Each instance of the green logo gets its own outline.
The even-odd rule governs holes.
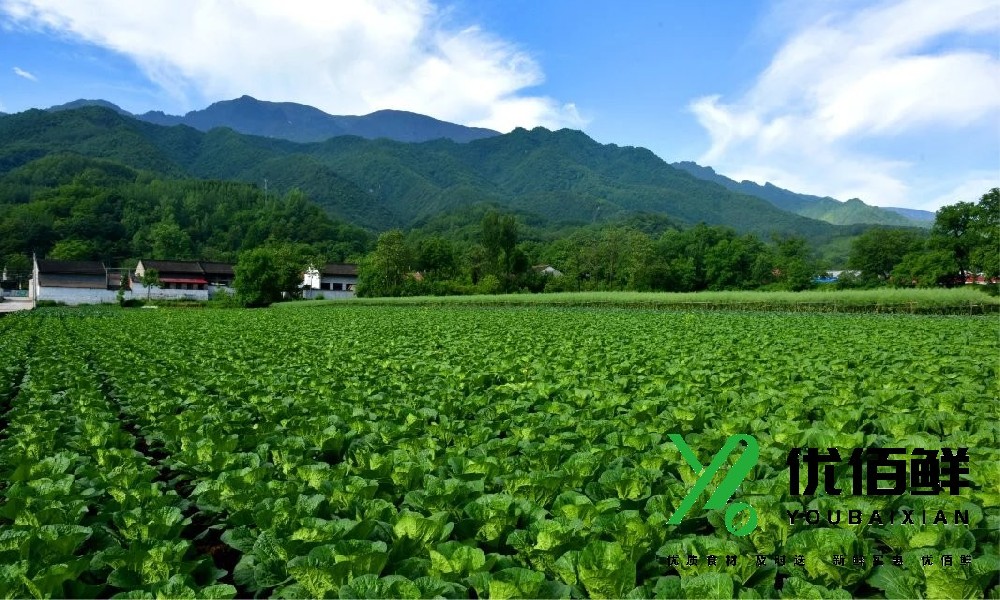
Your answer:
[[[726,476],[704,505],[705,509],[713,510],[722,508],[731,498],[734,493],[756,464],[759,454],[758,442],[750,435],[740,434],[730,436],[723,448],[718,451],[707,468],[703,467],[692,450],[679,434],[668,434],[670,438],[678,448],[684,459],[698,476],[697,481],[682,501],[668,523],[674,525],[679,525],[685,515],[689,512],[710,483],[714,476],[722,467],[728,458],[742,443],[745,449],[735,463],[728,470]],[[758,521],[758,515],[755,509],[747,503],[737,502],[728,506],[725,513],[725,522],[727,530],[737,536],[746,536],[756,528]],[[740,527],[736,527],[736,518],[739,512],[748,511],[748,521]]]

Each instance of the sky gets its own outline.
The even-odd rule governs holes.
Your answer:
[[[668,162],[693,160],[733,179],[770,183],[795,191],[840,199],[859,198],[870,204],[931,210],[960,201],[976,201],[987,189],[1000,185],[1000,0],[743,0],[703,2],[560,0],[143,0],[0,0],[0,113],[42,108],[81,98],[108,100],[135,114],[157,109],[175,115],[246,94],[262,100],[300,102],[334,114],[364,114],[382,109],[409,110],[453,122],[508,131],[516,127],[579,128],[601,143],[647,147]]]

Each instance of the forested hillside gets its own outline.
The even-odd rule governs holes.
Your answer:
[[[0,262],[16,271],[26,269],[28,255],[123,264],[140,257],[236,261],[244,251],[271,245],[278,254],[311,261],[360,261],[362,294],[392,294],[605,289],[690,291],[732,289],[806,289],[824,269],[851,267],[863,273],[861,279],[844,285],[952,284],[961,273],[997,270],[988,259],[992,242],[969,250],[962,223],[971,222],[989,238],[991,201],[943,212],[932,236],[917,228],[874,229],[866,225],[838,226],[783,211],[763,199],[733,192],[669,166],[646,149],[598,144],[579,131],[523,130],[461,144],[446,140],[412,144],[347,136],[309,144],[240,134],[227,128],[204,133],[186,126],[166,127],[140,121],[105,107],[88,106],[54,112],[34,111],[0,117]],[[553,265],[564,277],[543,276],[541,265]]]
[[[8,172],[0,180],[0,261],[16,270],[24,270],[28,255],[69,260],[104,260],[115,265],[130,258],[197,259],[235,261],[240,250],[274,242],[308,245],[312,253],[333,261],[359,256],[369,245],[370,234],[359,228],[332,219],[300,192],[293,191],[282,196],[266,195],[258,187],[238,182],[173,178],[129,167],[117,162],[55,153]]]
[[[704,222],[762,234],[798,234],[818,243],[857,232],[785,212],[760,199],[730,191],[677,170],[644,149],[598,144],[579,131],[523,130],[461,144],[445,140],[416,144],[343,136],[312,145],[245,135],[224,128],[205,133],[184,126],[164,127],[132,119],[106,108],[92,106],[55,112],[35,111],[0,117],[0,174],[51,153],[75,153],[91,157],[110,159],[132,167],[179,177],[235,180],[269,186],[280,193],[299,188],[333,216],[372,230],[411,226],[417,221],[476,203],[492,203],[504,208],[535,213],[555,224],[585,224],[607,222],[642,213],[661,214],[688,225]]]

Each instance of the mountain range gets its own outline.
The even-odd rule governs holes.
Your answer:
[[[898,226],[914,226],[931,227],[935,216],[933,212],[914,209],[870,206],[856,198],[843,202],[830,197],[823,197],[797,193],[775,186],[768,182],[762,185],[746,180],[739,182],[719,174],[710,167],[702,166],[690,161],[672,163],[672,166],[685,171],[701,179],[717,183],[732,191],[750,195],[767,200],[778,208],[804,216],[821,220],[834,224],[855,224],[859,223]]]
[[[79,100],[49,108],[50,111],[68,110],[88,106],[100,106],[130,117],[163,126],[186,125],[205,133],[221,126],[241,133],[305,143],[320,142],[338,136],[355,136],[367,139],[388,139],[403,142],[421,142],[442,139],[463,143],[501,135],[496,131],[444,122],[427,116],[404,111],[384,110],[361,116],[341,116],[331,115],[311,106],[288,102],[271,102],[259,100],[246,95],[236,99],[217,102],[202,110],[191,111],[181,116],[152,111],[141,114],[132,114],[109,102],[101,100]],[[882,208],[868,205],[856,198],[843,202],[832,198],[800,194],[766,183],[762,186],[752,181],[738,182],[715,172],[712,168],[698,165],[692,162],[678,162],[671,165],[700,179],[717,183],[732,191],[764,199],[782,210],[834,224],[867,224],[929,227],[935,218],[933,212],[902,208]]]
[[[370,139],[386,138],[404,142],[420,142],[443,138],[461,143],[501,134],[490,129],[462,126],[415,113],[395,110],[382,110],[363,116],[341,116],[331,115],[311,106],[288,102],[267,102],[244,95],[237,99],[217,102],[202,110],[191,111],[182,116],[169,115],[160,111],[132,114],[109,102],[101,100],[78,100],[49,108],[50,111],[68,110],[89,106],[100,106],[130,117],[164,126],[185,125],[205,132],[218,127],[227,127],[241,133],[283,139],[298,142],[319,142],[333,137],[349,135]]]
[[[419,226],[469,212],[471,206],[494,206],[517,213],[543,230],[623,221],[652,215],[682,225],[722,225],[764,237],[800,235],[818,246],[849,240],[870,225],[856,223],[840,225],[798,213],[811,204],[840,205],[834,200],[797,195],[773,186],[757,186],[799,198],[798,205],[775,206],[783,198],[763,198],[759,189],[733,190],[731,180],[708,181],[703,176],[714,171],[684,163],[671,166],[646,149],[597,143],[579,130],[516,129],[506,134],[466,128],[407,113],[384,111],[356,119],[354,127],[367,135],[337,135],[318,142],[296,142],[276,136],[249,135],[227,126],[212,126],[211,114],[238,125],[235,114],[273,113],[277,106],[327,122],[320,111],[300,105],[263,103],[246,97],[197,111],[197,126],[158,124],[103,101],[79,101],[51,109],[0,116],[0,185],[8,180],[25,202],[31,194],[19,172],[41,158],[65,155],[107,160],[161,178],[245,182],[267,188],[273,195],[299,189],[330,216],[371,231]],[[246,117],[241,127],[267,128],[277,121]],[[420,134],[434,139],[414,143],[414,122],[434,125]],[[863,205],[865,214],[886,212]],[[888,224],[913,226],[913,222],[895,221]]]

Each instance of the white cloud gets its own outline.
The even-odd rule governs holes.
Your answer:
[[[897,137],[978,131],[971,136],[994,136],[1000,109],[1000,63],[995,52],[995,39],[1000,30],[1000,13],[994,0],[956,0],[948,3],[904,0],[844,8],[836,3],[823,4],[824,12],[811,14],[811,20],[796,27],[748,92],[732,102],[715,95],[691,101],[690,108],[710,136],[711,146],[700,159],[725,173],[761,182],[767,180],[792,190],[842,198],[859,197],[872,204],[904,206],[922,204],[930,200],[912,185],[914,170],[908,162],[895,158],[888,148]],[[955,187],[970,174],[954,173]],[[865,149],[873,146],[881,147],[880,153]],[[971,127],[985,122],[993,128]]]
[[[37,82],[38,81],[37,77],[33,74],[16,66],[13,68],[13,72],[18,76],[33,82]]]
[[[375,0],[344,2],[309,0],[221,0],[213,3],[196,0],[98,0],[82,3],[53,0],[0,0],[0,9],[21,26],[53,32],[113,50],[131,58],[148,77],[183,106],[199,109],[203,103],[247,94],[266,100],[303,102],[335,114],[361,114],[384,108],[409,110],[453,121],[507,130],[517,126],[580,127],[583,123],[576,111],[551,98],[526,92],[544,80],[540,67],[529,54],[510,43],[476,27],[449,27],[448,16],[427,0]]]
[[[958,202],[977,202],[989,189],[1000,186],[996,174],[984,173],[973,173],[969,180],[962,182],[945,193],[933,198],[926,206],[915,207],[930,210],[935,210],[943,205],[954,204]]]

